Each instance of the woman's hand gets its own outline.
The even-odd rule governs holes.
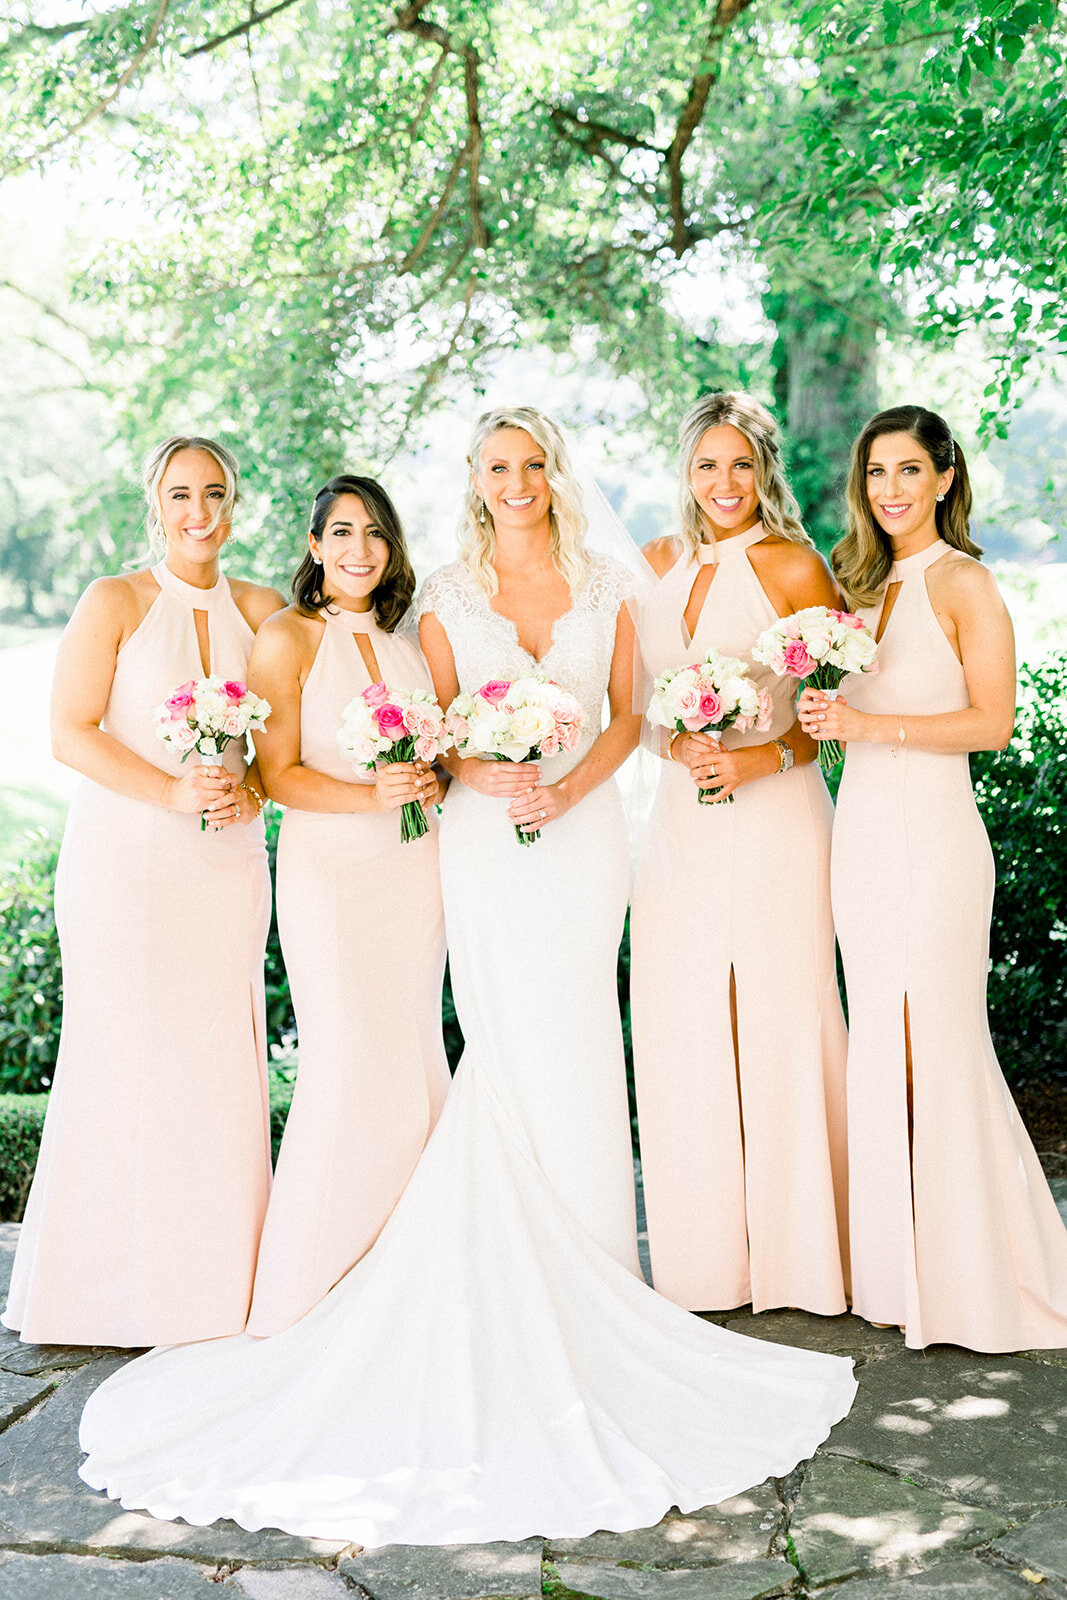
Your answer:
[[[432,795],[436,787],[436,780],[431,770],[425,762],[400,762],[388,764],[379,769],[373,787],[375,809],[382,811],[396,810],[408,803],[423,803],[425,798]]]
[[[804,730],[814,739],[831,739],[843,743],[853,740],[863,740],[865,715],[849,706],[847,701],[839,695],[833,699],[817,689],[804,689],[798,701],[798,718]]]
[[[424,785],[421,803],[424,809],[428,811],[434,807],[441,804],[447,790],[447,775],[418,761],[415,765],[422,769],[424,779],[428,774],[428,781]]]
[[[222,766],[192,766],[184,775],[171,777],[164,789],[162,802],[166,809],[183,814],[203,813],[209,826],[219,827],[236,820],[238,803],[233,797],[237,779]]]
[[[508,808],[508,818],[524,832],[534,832],[561,816],[570,809],[572,802],[568,799],[563,782],[547,786],[536,786],[523,795],[512,801]]]
[[[500,762],[475,758],[465,758],[461,764],[458,772],[459,782],[485,795],[512,800],[525,796],[540,783],[540,767],[535,763]]]
[[[685,764],[698,788],[709,793],[717,800],[724,799],[742,785],[777,773],[780,768],[779,751],[770,743],[727,750],[706,734],[682,733],[674,742],[675,759]]]

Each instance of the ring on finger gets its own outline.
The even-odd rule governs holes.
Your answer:
[[[546,814],[545,810],[542,807],[539,812],[539,818],[542,822],[545,820]]]

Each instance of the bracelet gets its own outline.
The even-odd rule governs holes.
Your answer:
[[[891,746],[891,753],[895,757],[899,749],[903,748],[906,740],[906,731],[904,727],[902,719],[898,719],[898,743]]]
[[[794,766],[795,757],[793,750],[784,740],[776,738],[770,741],[778,752],[779,760],[778,775],[788,771]]]
[[[254,786],[245,782],[243,782],[236,787],[246,792],[256,805],[256,817],[257,819],[262,815],[265,804],[265,798],[258,793]]]
[[[677,759],[674,754],[674,743],[681,735],[682,730],[676,730],[669,735],[667,756],[669,761],[676,763]]]

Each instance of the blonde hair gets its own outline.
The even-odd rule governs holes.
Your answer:
[[[589,568],[584,546],[587,523],[581,488],[575,475],[564,438],[556,422],[532,406],[499,407],[482,414],[476,423],[467,459],[471,470],[459,529],[460,561],[490,596],[498,591],[498,579],[491,560],[495,551],[495,528],[492,516],[473,481],[473,474],[480,469],[482,452],[489,436],[500,429],[527,431],[545,456],[545,474],[552,496],[549,510],[552,561],[575,593],[585,583]]]
[[[977,559],[983,552],[970,536],[971,490],[965,456],[944,418],[918,405],[903,405],[879,413],[868,422],[853,445],[846,495],[848,531],[831,552],[832,567],[850,604],[860,607],[874,606],[886,583],[894,558],[892,540],[874,517],[867,489],[867,471],[872,443],[879,437],[892,433],[905,433],[915,439],[940,475],[953,468],[953,480],[935,511],[937,533],[946,543]]]
[[[142,477],[146,503],[145,523],[150,555],[155,556],[161,553],[165,543],[159,491],[162,478],[173,456],[185,449],[203,450],[216,460],[223,478],[225,495],[210,524],[212,532],[221,522],[230,520],[238,497],[238,464],[232,453],[217,441],[201,436],[171,436],[150,451],[143,464]]]
[[[800,523],[800,508],[785,478],[778,425],[768,410],[751,396],[742,392],[716,392],[700,398],[686,411],[679,428],[680,466],[679,498],[682,545],[695,554],[710,526],[696,498],[690,481],[692,466],[701,438],[710,428],[732,426],[742,433],[752,450],[754,477],[762,521],[768,532],[799,544],[814,545]]]

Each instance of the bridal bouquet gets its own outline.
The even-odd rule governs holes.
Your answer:
[[[342,756],[368,773],[389,764],[419,760],[431,762],[452,746],[453,738],[445,731],[445,716],[432,693],[423,689],[393,689],[381,682],[370,685],[344,708],[341,727],[336,736]],[[401,807],[401,836],[404,843],[423,837],[429,828],[421,803],[410,801]]]
[[[656,678],[646,717],[650,724],[677,732],[705,733],[719,742],[724,731],[733,727],[743,732],[756,728],[763,732],[770,727],[773,709],[768,691],[758,689],[748,678],[748,666],[741,660],[710,649],[700,662],[668,671]],[[704,789],[698,789],[698,800],[700,804],[733,803],[733,793],[719,799]]]
[[[212,675],[199,680],[190,680],[176,688],[155,712],[157,737],[169,748],[180,753],[181,762],[195,750],[203,765],[217,765],[227,744],[235,739],[244,739],[248,733],[262,728],[271,710],[270,704],[250,692],[244,682]],[[201,829],[206,828],[205,815],[201,813]]]
[[[585,713],[577,700],[544,675],[531,675],[509,680],[489,680],[473,694],[462,693],[454,699],[447,712],[447,724],[460,755],[523,763],[575,750]],[[520,843],[528,846],[540,837],[539,831],[523,832],[517,825],[514,830]]]
[[[791,677],[834,698],[844,677],[853,672],[877,672],[877,643],[860,616],[821,606],[806,608],[781,619],[761,634],[752,650],[753,658],[771,668],[778,676]],[[820,740],[819,745],[819,762],[824,771],[830,771],[842,758],[842,749],[836,740]]]

